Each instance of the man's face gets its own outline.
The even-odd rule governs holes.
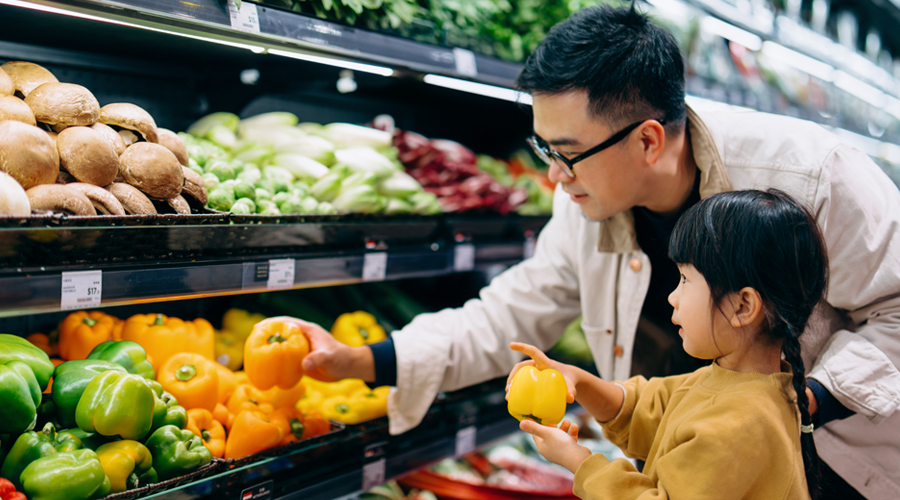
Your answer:
[[[547,173],[551,181],[561,183],[564,191],[577,203],[588,218],[599,221],[604,220],[635,206],[642,186],[640,163],[640,128],[631,133],[619,143],[575,164],[574,171],[576,178],[569,177],[554,161]],[[619,130],[611,130],[607,124],[589,115],[587,92],[574,91],[556,95],[533,95],[534,132],[552,148],[568,158],[572,158],[606,140]]]

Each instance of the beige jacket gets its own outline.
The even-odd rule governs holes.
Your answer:
[[[817,313],[804,344],[807,371],[857,416],[834,422],[815,432],[820,457],[870,500],[900,499],[900,412],[894,412],[900,404],[900,193],[893,183],[866,155],[814,123],[751,111],[721,111],[697,113],[689,109],[688,121],[695,160],[701,172],[701,197],[727,190],[778,187],[812,207],[823,230],[831,263],[831,278],[826,305]],[[528,342],[544,350],[551,348],[569,322],[582,314],[584,329],[600,375],[608,380],[629,378],[634,337],[651,274],[649,259],[637,246],[631,212],[624,212],[602,222],[589,221],[567,196],[556,196],[551,220],[540,234],[534,257],[504,272],[463,307],[420,316],[394,336],[398,371],[397,387],[389,398],[390,431],[395,435],[418,425],[438,391],[454,390],[507,374],[521,356],[507,348],[510,341]]]

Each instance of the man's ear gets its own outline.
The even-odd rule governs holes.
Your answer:
[[[727,314],[729,322],[733,327],[738,328],[754,325],[764,319],[762,299],[758,291],[750,287],[746,287],[730,295],[729,298],[732,305],[731,313]]]
[[[655,164],[661,155],[665,146],[666,138],[666,132],[663,126],[657,120],[649,120],[638,128],[638,132],[642,147],[642,152],[646,163],[651,164]]]

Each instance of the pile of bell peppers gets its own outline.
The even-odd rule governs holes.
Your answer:
[[[360,379],[345,379],[335,382],[323,382],[304,376],[302,383],[307,386],[306,394],[297,405],[300,409],[320,411],[326,418],[347,424],[355,424],[385,415],[387,411],[387,399],[390,388],[386,386],[378,387],[371,389]]]

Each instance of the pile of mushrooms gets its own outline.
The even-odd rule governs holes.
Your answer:
[[[189,159],[184,142],[172,131],[157,127],[153,117],[139,106],[128,103],[112,103],[101,107],[91,92],[82,86],[60,82],[50,71],[34,63],[14,61],[0,65],[0,215],[25,216],[32,214],[61,213],[80,216],[97,215],[156,214],[157,207],[168,208],[179,214],[191,214],[191,208],[184,196],[195,199],[201,207],[207,202],[207,193],[201,177],[187,167]]]

